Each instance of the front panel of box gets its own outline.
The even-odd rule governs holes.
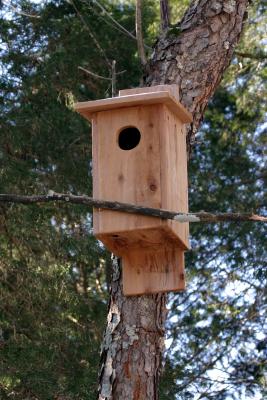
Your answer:
[[[93,193],[95,198],[137,204],[157,208],[161,208],[161,176],[159,130],[162,105],[154,105],[143,107],[134,107],[102,112],[98,113],[93,123]],[[130,231],[142,228],[146,229],[160,227],[162,223],[161,219],[105,210],[94,210],[94,231],[96,235],[122,231]]]

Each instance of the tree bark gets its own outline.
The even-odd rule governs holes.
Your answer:
[[[146,70],[145,82],[147,86],[159,84],[178,84],[180,89],[180,100],[183,104],[193,115],[193,123],[187,127],[188,149],[189,153],[209,99],[213,94],[221,79],[224,71],[229,64],[233,54],[234,48],[240,37],[249,0],[199,0],[192,2],[180,23],[164,32],[157,42]],[[158,400],[158,384],[161,366],[160,362],[163,349],[164,327],[166,316],[166,295],[163,294],[125,298],[121,292],[120,275],[120,267],[115,258],[107,325],[103,343],[99,393],[99,400]]]
[[[161,36],[157,42],[147,69],[145,80],[147,86],[176,83],[179,87],[181,103],[193,114],[193,123],[187,128],[188,152],[195,139],[195,135],[200,124],[207,104],[221,80],[224,72],[231,61],[235,46],[238,43],[247,14],[248,0],[200,0],[192,2],[181,22]]]
[[[169,27],[170,23],[170,13],[169,4],[169,0],[160,0],[160,5],[161,23],[161,30],[164,31]]]
[[[144,399],[156,399],[155,395],[157,392],[159,371],[161,366],[161,358],[164,347],[164,326],[166,311],[165,296],[161,295],[156,295],[132,297],[125,297],[122,292],[121,281],[121,270],[119,260],[113,258],[113,273],[110,290],[110,299],[107,325],[102,346],[101,357],[99,400],[114,399],[130,399],[135,400]]]
[[[144,44],[142,30],[142,0],[136,0],[136,35],[138,52],[142,66],[144,66],[146,63],[146,58]]]

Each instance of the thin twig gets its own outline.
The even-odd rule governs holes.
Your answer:
[[[78,70],[79,69],[88,74],[98,79],[109,80],[107,81],[112,81],[112,77],[105,77],[97,74],[91,71],[80,66],[78,66]],[[115,76],[120,75],[128,71],[124,70],[123,71],[117,72],[115,70]]]
[[[29,14],[25,12],[24,12],[21,10],[19,10],[10,3],[8,2],[3,2],[3,4],[11,8],[12,8],[13,11],[17,14],[31,18],[41,19],[39,18],[42,18],[38,15]]]
[[[98,79],[101,79],[111,81],[112,79],[113,78],[107,77],[105,77],[97,74],[91,71],[80,66],[78,66],[78,70],[79,69],[88,74]]]
[[[115,19],[114,19],[110,13],[99,1],[95,0],[94,1],[94,2],[99,8],[105,16],[106,16],[111,20],[109,21],[104,17],[100,15],[97,12],[92,6],[88,5],[89,8],[100,18],[107,24],[122,33],[134,40],[136,41],[137,39],[135,35],[134,35],[129,31]],[[149,50],[152,50],[152,48],[144,43],[144,47]],[[87,3],[86,0],[84,0],[84,3]]]
[[[103,56],[110,69],[111,65],[111,64],[106,55],[104,50],[103,50],[101,46],[95,37],[86,21],[85,20],[83,16],[78,9],[75,4],[73,0],[70,0],[71,5],[72,5],[76,12],[78,16],[84,25],[90,36],[98,49]]]
[[[134,40],[136,40],[136,37],[129,31],[124,27],[117,21],[113,18],[109,12],[102,6],[99,1],[95,0],[94,1],[94,2],[108,18],[123,32],[128,36]]]
[[[57,193],[50,191],[48,195],[35,195],[29,196],[25,195],[5,194],[0,194],[0,203],[15,203],[26,204],[43,203],[59,201],[105,209],[116,211],[120,211],[165,219],[171,219],[182,223],[187,222],[203,222],[207,223],[228,222],[242,222],[246,221],[259,222],[267,222],[267,217],[250,213],[211,213],[203,211],[194,213],[184,213],[160,209],[125,203],[103,200],[94,199],[85,195],[77,195]]]
[[[262,52],[253,54],[253,53],[238,51],[236,50],[234,53],[234,54],[243,58],[246,58],[258,60],[262,60],[262,61],[267,59],[267,54],[265,54]]]
[[[146,63],[147,62],[145,53],[144,46],[142,30],[142,12],[141,8],[142,4],[142,0],[136,0],[136,30],[137,44],[138,52],[141,62],[141,63],[143,67]]]
[[[116,60],[113,60],[112,65],[112,76],[111,80],[112,84],[112,97],[116,97]]]

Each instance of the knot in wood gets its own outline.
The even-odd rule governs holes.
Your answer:
[[[155,191],[157,190],[157,185],[153,183],[149,185],[150,190],[154,192]]]

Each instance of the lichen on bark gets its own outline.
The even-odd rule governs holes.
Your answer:
[[[155,377],[159,374],[161,363],[161,357],[164,346],[164,325],[166,312],[165,299],[165,295],[156,295],[133,297],[127,298],[123,296],[120,277],[120,264],[118,259],[114,258],[113,263],[114,271],[111,286],[111,293],[107,325],[103,341],[101,363],[99,395],[99,400],[124,399],[151,399],[154,394],[157,390],[156,386],[158,381]]]

